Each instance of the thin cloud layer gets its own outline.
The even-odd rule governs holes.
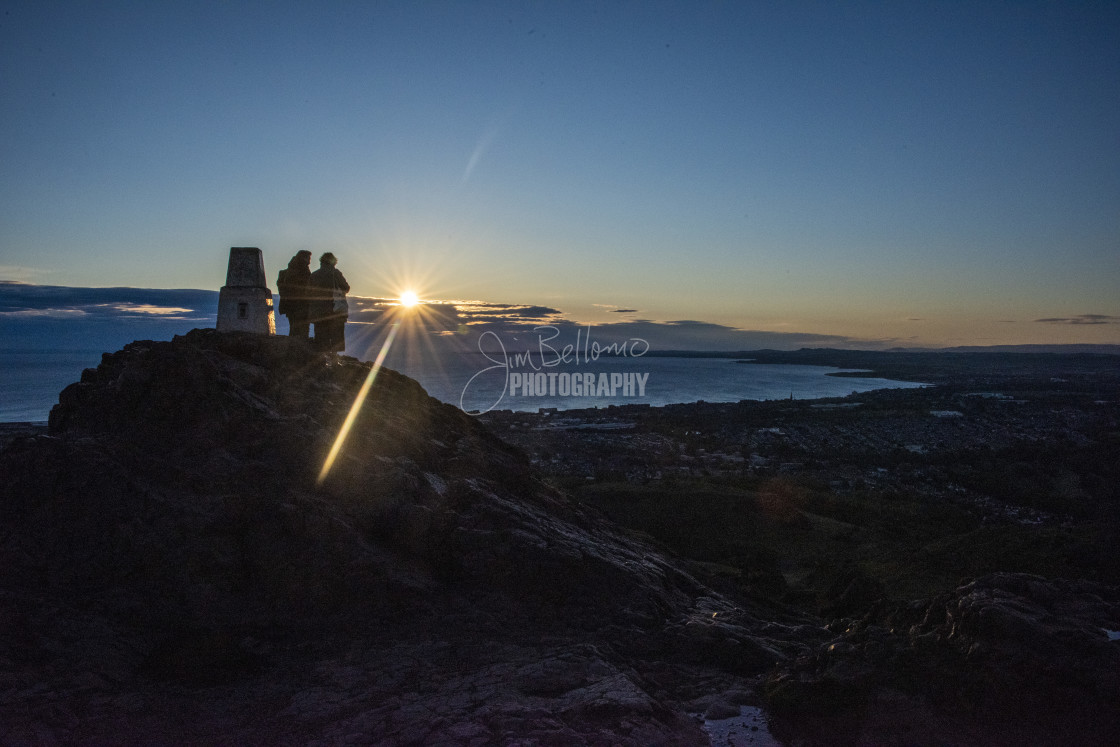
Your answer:
[[[1098,314],[1083,314],[1072,317],[1057,317],[1036,319],[1035,322],[1042,323],[1076,325],[1087,325],[1112,324],[1120,322],[1120,316],[1114,316]]]
[[[421,307],[426,330],[438,335],[455,334],[459,346],[477,350],[479,339],[489,350],[500,344],[507,349],[521,349],[545,344],[555,347],[593,339],[602,346],[627,345],[641,340],[652,351],[688,350],[693,351],[735,351],[767,348],[788,349],[807,346],[826,347],[882,347],[896,341],[868,341],[833,335],[745,330],[718,324],[694,320],[659,321],[639,319],[588,325],[565,318],[560,310],[543,306],[465,302],[448,302],[440,304],[425,304]]]
[[[10,350],[76,350],[106,352],[114,351],[137,339],[167,339],[195,328],[215,326],[218,295],[216,291],[121,288],[87,288],[37,285],[10,281],[0,281],[0,347]]]
[[[84,309],[76,308],[54,308],[40,309],[25,308],[12,310],[0,310],[0,318],[23,319],[75,319],[89,314]]]
[[[213,291],[122,288],[86,288],[36,285],[6,280],[0,282],[0,317],[15,318],[38,318],[73,319],[84,316],[99,320],[128,319],[143,317],[203,322],[216,318],[217,293]]]
[[[464,318],[466,324],[474,324],[491,322],[514,323],[548,323],[562,319],[562,312],[556,309],[544,306],[532,305],[472,304],[455,304],[456,311]]]
[[[394,298],[350,296],[350,323],[367,331],[361,337],[377,336],[379,328],[391,322],[406,322],[412,330],[461,350],[478,350],[479,340],[491,347],[499,343],[509,349],[523,349],[544,344],[561,346],[591,339],[603,347],[627,345],[639,341],[651,351],[737,351],[807,347],[882,348],[897,341],[865,340],[834,335],[749,330],[695,320],[658,321],[647,319],[629,319],[589,326],[566,318],[561,310],[549,306],[471,301],[428,301],[406,312]],[[216,291],[180,289],[88,288],[37,285],[0,280],[0,328],[5,346],[52,343],[114,349],[135,339],[166,339],[195,327],[209,327],[215,324],[218,296]],[[282,333],[287,325],[278,316],[278,327]],[[638,313],[632,309],[617,309],[617,313]]]

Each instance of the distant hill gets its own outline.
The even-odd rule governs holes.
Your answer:
[[[1060,378],[1074,371],[1107,374],[1101,380],[1102,385],[1120,370],[1120,346],[1100,345],[1071,345],[1067,346],[1006,346],[925,350],[904,349],[884,350],[856,350],[825,348],[803,348],[796,350],[751,350],[734,353],[714,352],[649,352],[651,356],[709,357],[732,358],[748,364],[791,364],[829,366],[867,373],[891,379],[929,383],[967,382],[996,386],[1008,384],[1023,376]],[[835,373],[840,376],[857,374]]]
[[[1047,345],[1034,345],[961,346],[942,348],[897,347],[885,349],[829,348],[801,348],[794,350],[760,349],[732,351],[678,350],[651,350],[645,355],[655,357],[747,358],[758,355],[770,356],[779,355],[819,356],[826,354],[839,356],[852,355],[873,355],[964,353],[1010,353],[1064,355],[1120,355],[1120,345],[1100,344],[1079,344]]]
[[[1056,345],[1029,344],[1025,345],[962,346],[935,349],[931,352],[950,352],[973,353],[977,352],[1000,353],[1034,353],[1057,354],[1087,354],[1120,355],[1120,345],[1098,344],[1072,344]],[[895,349],[905,351],[906,349]]]

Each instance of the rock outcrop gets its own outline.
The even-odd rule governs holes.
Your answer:
[[[536,480],[523,457],[460,411],[430,398],[414,380],[381,369],[328,475],[319,474],[371,364],[316,352],[289,338],[198,330],[169,342],[134,342],[63,391],[50,417],[50,435],[16,440],[0,454],[0,622],[6,633],[0,641],[0,742],[461,744],[703,744],[705,737],[685,702],[739,687],[805,646],[791,631],[805,620],[765,613],[713,591],[666,555]],[[803,625],[819,640],[827,631]]]
[[[837,637],[772,674],[767,684],[768,702],[778,717],[777,731],[802,744],[889,744],[1108,745],[1120,742],[1120,590],[1086,581],[1050,580],[1024,574],[998,573],[972,580],[948,594],[900,607],[873,610],[860,619],[839,621]]]

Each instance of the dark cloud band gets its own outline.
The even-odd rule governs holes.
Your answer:
[[[1056,317],[1035,319],[1035,322],[1039,323],[1081,325],[1111,324],[1120,322],[1120,316],[1114,316],[1098,314],[1084,314],[1071,317],[1056,318]]]

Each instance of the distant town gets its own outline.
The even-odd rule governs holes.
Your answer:
[[[582,410],[488,413],[481,419],[504,439],[522,448],[541,473],[563,481],[647,483],[685,478],[767,478],[780,475],[803,480],[837,493],[903,491],[980,506],[991,520],[1003,518],[1034,522],[1060,521],[1064,513],[1078,512],[1083,502],[1120,482],[1113,461],[1120,443],[1120,356],[944,353],[898,354],[835,352],[839,361],[822,352],[775,353],[765,362],[810,362],[876,368],[876,374],[934,382],[926,388],[877,390],[838,399],[696,403],[658,407],[631,405]]]

